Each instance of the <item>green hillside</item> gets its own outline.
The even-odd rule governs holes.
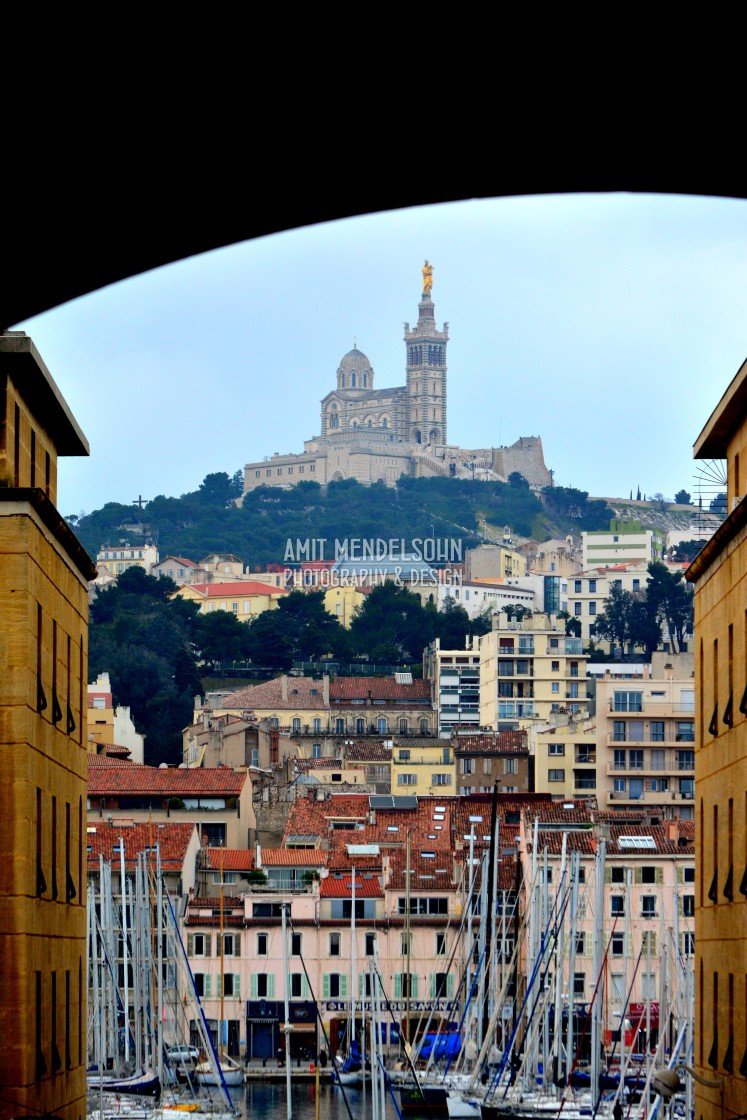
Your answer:
[[[509,483],[472,481],[443,478],[402,478],[395,489],[379,484],[367,487],[349,479],[324,486],[304,481],[288,491],[264,487],[247,494],[240,508],[234,504],[241,477],[218,473],[207,476],[197,491],[174,498],[158,496],[140,510],[137,505],[106,504],[103,508],[79,518],[69,518],[88,553],[94,557],[102,545],[147,538],[157,544],[161,556],[178,555],[197,561],[214,551],[233,553],[252,569],[263,570],[268,563],[284,564],[288,541],[326,539],[333,550],[335,541],[347,538],[423,540],[433,537],[460,540],[466,549],[485,539],[498,540],[508,525],[514,540],[546,538],[587,529],[606,528],[613,513],[604,501],[590,501],[586,492],[559,487],[549,488],[537,498],[520,475],[513,475]]]

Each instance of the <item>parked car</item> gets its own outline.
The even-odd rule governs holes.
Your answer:
[[[177,1064],[193,1064],[197,1062],[199,1058],[199,1052],[196,1047],[185,1045],[171,1047],[167,1049],[167,1057],[170,1062]]]

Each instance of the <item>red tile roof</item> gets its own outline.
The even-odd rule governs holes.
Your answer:
[[[194,769],[153,767],[88,753],[88,797],[142,795],[186,798],[202,796],[237,796],[241,794],[247,780],[247,773],[223,767]]]
[[[234,871],[251,870],[255,865],[255,854],[253,850],[218,848],[205,848],[205,869],[217,870]]]
[[[278,678],[243,688],[222,698],[219,707],[258,710],[269,709],[274,711],[329,710],[324,701],[323,682],[309,677],[287,677],[287,699],[282,697],[283,677]]]
[[[277,596],[288,594],[286,590],[282,588],[252,580],[223,583],[197,584],[191,585],[192,589],[208,598],[222,598],[227,599],[233,597],[237,598],[255,595],[270,594]]]
[[[263,847],[260,854],[261,866],[266,867],[280,866],[301,867],[324,867],[327,863],[327,852],[316,849],[300,849],[268,848]]]
[[[320,898],[337,898],[352,899],[352,875],[338,879],[331,875],[329,875],[322,879],[320,887]],[[355,892],[356,898],[383,898],[383,893],[378,877],[367,879],[359,875],[356,868],[355,885]]]
[[[182,871],[189,844],[198,826],[190,822],[170,822],[161,824],[137,823],[133,825],[131,821],[98,821],[93,825],[89,824],[86,835],[88,870],[93,873],[98,869],[100,856],[119,867],[120,857],[119,849],[120,839],[124,841],[126,866],[131,869],[136,863],[138,854],[157,845],[160,849],[161,865],[164,871]],[[153,866],[157,857],[153,852]]]
[[[470,735],[459,735],[454,738],[453,742],[455,753],[459,755],[466,753],[483,755],[488,754],[521,754],[528,755],[529,749],[527,732],[519,730],[509,730],[491,734],[485,733]]]
[[[367,699],[370,693],[372,699],[405,699],[431,702],[431,683],[427,680],[415,680],[410,684],[399,684],[391,677],[335,677],[330,682],[330,699],[331,703],[354,699]]]

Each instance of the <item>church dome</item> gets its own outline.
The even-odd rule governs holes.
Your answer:
[[[373,385],[373,369],[367,356],[355,346],[343,356],[337,371],[338,389],[371,389]]]

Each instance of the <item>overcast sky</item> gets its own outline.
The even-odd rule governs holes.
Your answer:
[[[193,491],[208,472],[236,470],[273,452],[301,452],[304,440],[319,433],[319,400],[336,385],[336,366],[355,340],[374,366],[377,389],[404,384],[403,321],[416,322],[424,259],[434,264],[433,293],[438,327],[448,320],[448,441],[473,448],[512,444],[521,435],[540,435],[557,484],[580,487],[595,496],[625,496],[640,486],[644,493],[696,490],[692,443],[747,353],[747,204],[741,200],[616,194],[532,197],[448,204],[345,220],[242,243],[135,277],[17,325],[31,335],[92,446],[90,459],[65,459],[60,463],[58,508],[67,517],[105,504]]]

